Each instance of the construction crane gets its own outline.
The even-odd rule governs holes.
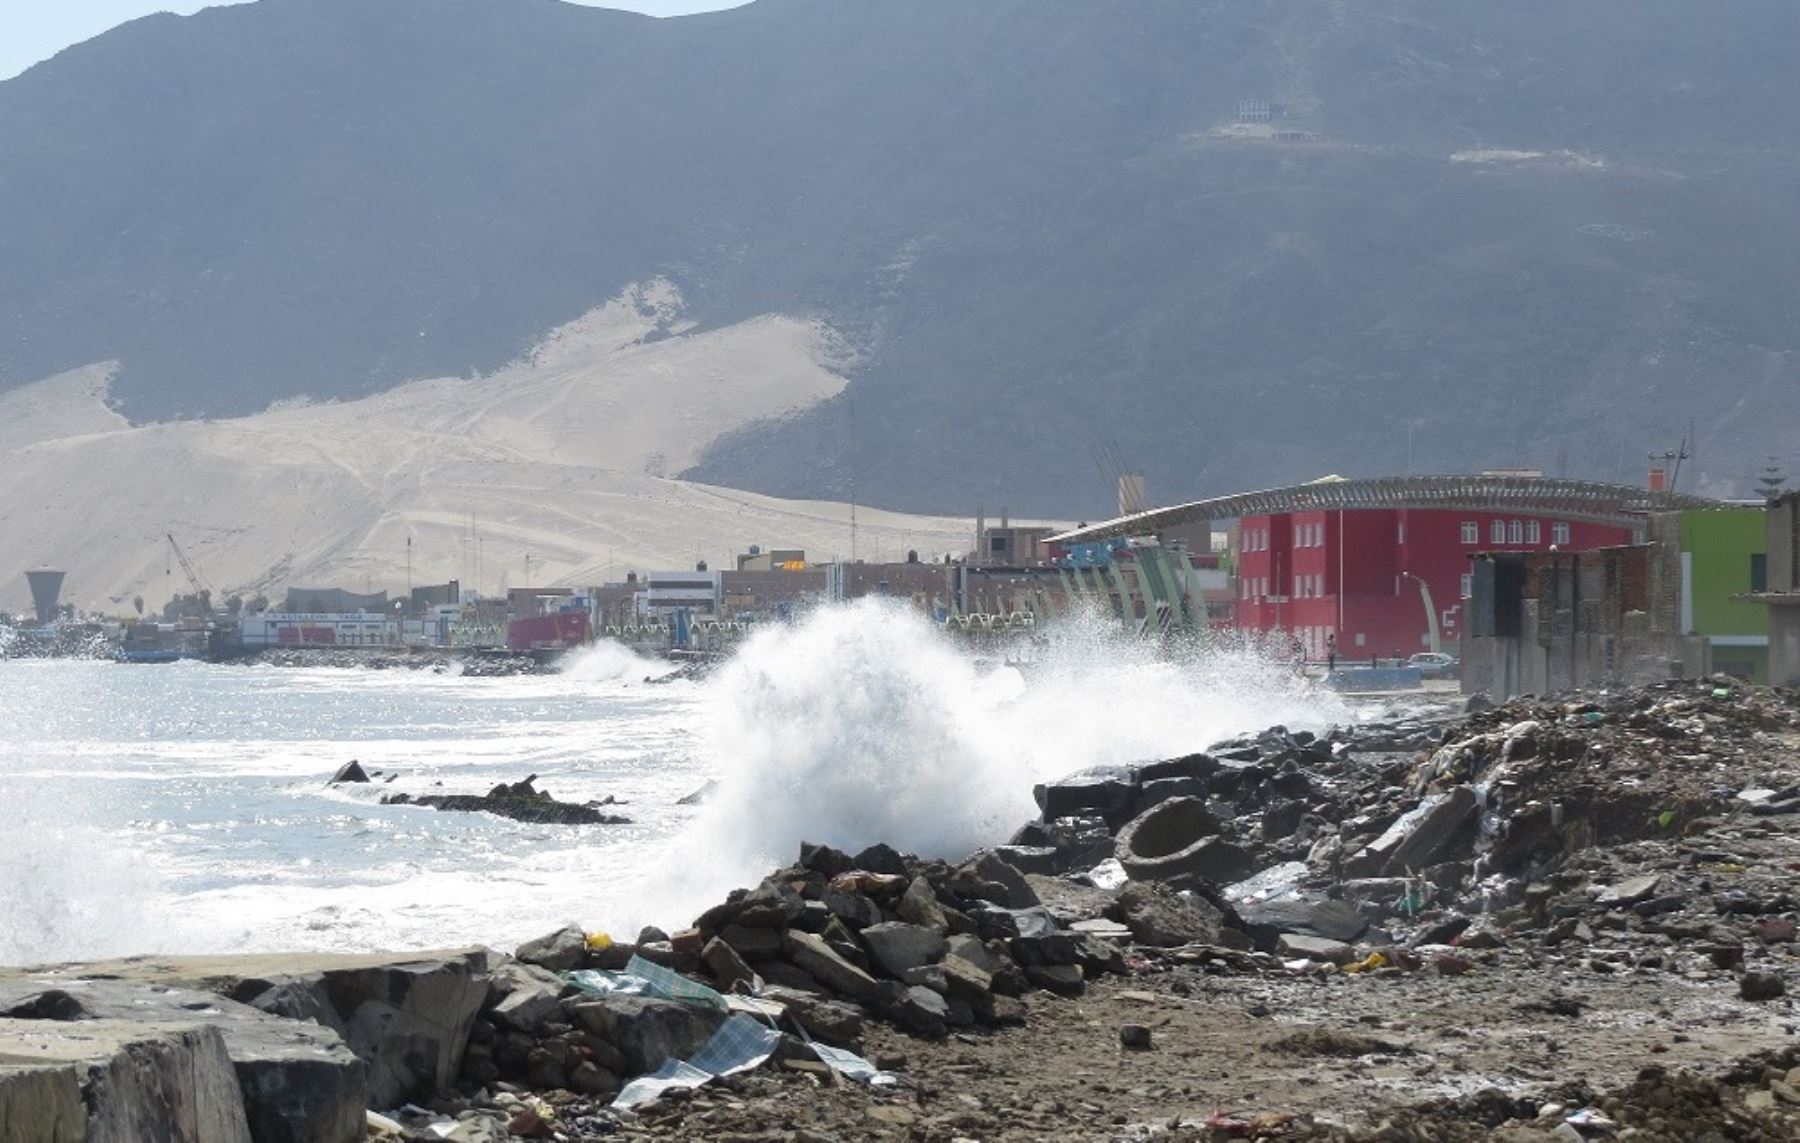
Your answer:
[[[205,595],[209,600],[214,594],[211,584],[203,578],[191,563],[180,547],[172,533],[165,533],[174,556],[181,566],[194,594],[198,596]]]

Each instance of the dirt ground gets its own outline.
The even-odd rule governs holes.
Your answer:
[[[882,1091],[831,1082],[813,1069],[755,1074],[736,1084],[649,1109],[625,1136],[664,1139],[812,1140],[817,1139],[992,1140],[1194,1138],[1251,1131],[1259,1115],[1269,1137],[1330,1137],[1334,1126],[1369,1134],[1395,1112],[1435,1099],[1467,1098],[1491,1089],[1510,1097],[1540,1098],[1582,1084],[1599,1092],[1622,1088],[1649,1064],[1710,1074],[1746,1053],[1795,1049],[1800,1018],[1791,999],[1772,1004],[1743,1002],[1729,972],[1694,981],[1648,970],[1604,974],[1584,965],[1585,955],[1500,951],[1465,975],[1447,978],[1426,973],[1213,975],[1198,965],[1155,965],[1136,978],[1098,981],[1079,999],[1032,993],[1027,1026],[930,1043],[873,1026],[867,1045],[871,1059],[901,1066],[906,1086]],[[1121,1048],[1119,1028],[1127,1023],[1149,1026],[1153,1045],[1146,1051]],[[1454,1117],[1420,1129],[1419,1139],[1455,1137]],[[1484,1137],[1486,1125],[1469,1122],[1466,1137]]]

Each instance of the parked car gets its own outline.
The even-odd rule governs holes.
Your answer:
[[[1419,669],[1423,678],[1443,678],[1456,676],[1459,672],[1459,662],[1454,656],[1439,652],[1422,652],[1412,656],[1407,662],[1407,666]]]

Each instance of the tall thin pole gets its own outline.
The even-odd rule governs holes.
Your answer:
[[[849,491],[850,560],[854,564],[857,559],[857,499],[856,476],[856,445],[854,399],[847,389],[847,404],[849,423],[849,447],[847,461],[849,468],[848,479]]]

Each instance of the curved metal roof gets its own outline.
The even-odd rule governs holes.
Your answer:
[[[1533,512],[1593,523],[1632,526],[1649,512],[1722,507],[1723,502],[1695,495],[1654,491],[1636,486],[1544,477],[1452,475],[1387,477],[1325,481],[1211,498],[1147,511],[1073,529],[1049,538],[1058,542],[1081,542],[1121,536],[1147,535],[1187,523],[1303,511],[1389,509],[1437,509],[1506,512]]]

